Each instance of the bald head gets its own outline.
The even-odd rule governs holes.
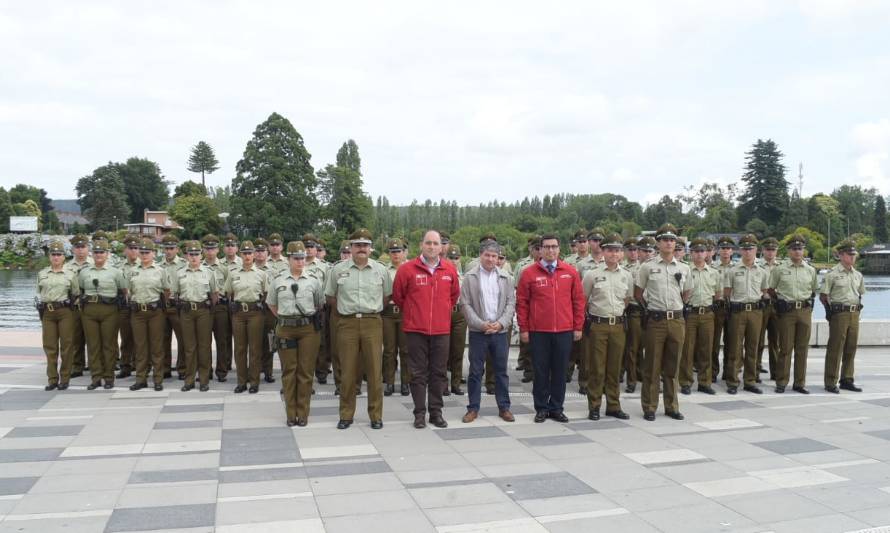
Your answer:
[[[438,231],[432,230],[428,230],[424,235],[420,244],[422,256],[430,263],[435,263],[438,259],[442,251],[441,236]]]

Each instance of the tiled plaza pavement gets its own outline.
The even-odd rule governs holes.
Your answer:
[[[276,385],[263,384],[259,395],[232,394],[233,383],[214,383],[209,393],[179,393],[180,382],[170,379],[164,392],[126,390],[132,379],[120,380],[115,391],[84,391],[88,378],[77,378],[71,391],[46,393],[43,362],[37,332],[3,332],[0,343],[0,531],[112,532],[157,530],[234,532],[389,531],[662,531],[666,532],[761,531],[884,531],[890,520],[890,349],[861,349],[856,369],[866,393],[824,394],[821,387],[822,349],[811,352],[810,397],[795,393],[728,396],[721,385],[717,397],[698,394],[680,398],[685,421],[677,422],[660,415],[654,424],[642,420],[638,394],[623,395],[623,406],[632,420],[588,421],[586,403],[572,383],[566,409],[572,423],[532,423],[530,388],[511,371],[515,424],[498,420],[492,396],[483,396],[483,416],[470,426],[460,423],[466,397],[447,399],[448,430],[413,429],[410,398],[397,395],[385,399],[383,430],[370,430],[362,397],[353,428],[337,431],[337,402],[330,385],[319,386],[308,428],[286,428]]]

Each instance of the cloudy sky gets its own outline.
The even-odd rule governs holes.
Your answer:
[[[201,139],[215,147],[222,168],[209,178],[209,185],[228,185],[254,127],[275,111],[288,117],[303,137],[317,169],[331,162],[342,141],[354,137],[361,150],[366,191],[398,203],[441,197],[464,203],[564,192],[582,193],[615,192],[646,204],[692,183],[738,180],[746,149],[758,138],[773,138],[784,152],[792,176],[803,162],[805,196],[846,183],[873,186],[890,195],[890,3],[881,1],[609,2],[471,2],[326,2],[321,6],[300,2],[1,2],[0,7],[0,186],[23,182],[43,186],[53,198],[73,198],[75,181],[103,163],[140,155],[158,162],[167,179],[179,183],[194,176],[185,169],[190,147]]]

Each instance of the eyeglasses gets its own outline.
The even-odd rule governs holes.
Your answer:
[[[254,252],[250,251],[242,251],[241,254],[242,256],[249,255],[247,256],[252,256]]]
[[[129,246],[128,249],[131,250],[137,250],[139,249],[138,246]]]
[[[150,250],[140,250],[139,254],[146,255],[154,252]]]
[[[65,254],[61,252],[53,252],[49,255],[54,256],[62,256]]]
[[[107,251],[101,250],[93,250],[93,254],[105,254],[106,252]]]

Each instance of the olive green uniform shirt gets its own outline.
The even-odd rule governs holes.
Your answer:
[[[694,307],[704,307],[712,305],[718,292],[722,294],[722,280],[719,271],[716,269],[706,264],[700,269],[693,265],[690,268],[693,284],[693,289],[688,303]]]
[[[216,287],[223,292],[225,292],[226,282],[231,272],[228,267],[217,258],[216,262],[213,264],[208,263],[206,260],[202,261],[202,265],[210,269],[214,274],[216,278]],[[238,269],[242,268],[239,264]]]
[[[199,265],[197,269],[193,269],[188,266],[178,270],[171,276],[170,280],[171,290],[180,300],[193,303],[203,302],[209,300],[211,295],[218,292],[217,278],[214,271],[209,267],[205,265]]]
[[[187,261],[182,257],[177,255],[173,261],[168,261],[166,257],[162,257],[158,264],[160,266],[172,277],[173,273],[187,265]]]
[[[222,263],[222,265],[230,271],[241,267],[242,261],[240,257],[236,256],[231,261],[224,257],[223,259],[218,259],[218,261]]]
[[[751,267],[747,267],[741,262],[726,270],[723,277],[723,287],[731,289],[730,296],[730,301],[737,303],[758,303],[763,297],[763,290],[768,288],[768,275],[766,269],[754,263]]]
[[[641,265],[637,272],[635,285],[643,290],[648,309],[652,311],[678,311],[684,307],[683,293],[692,290],[693,286],[689,268],[686,264],[678,261],[672,257],[669,261],[664,261],[659,255]],[[679,280],[676,278],[679,273]]]
[[[266,264],[268,268],[271,272],[270,279],[274,279],[276,277],[281,274],[289,271],[290,269],[287,259],[283,257],[279,257],[278,259],[274,259],[270,257]]]
[[[290,271],[284,272],[273,280],[266,298],[266,303],[277,307],[277,314],[284,317],[305,316],[312,316],[324,303],[324,292],[320,281],[304,270],[299,277],[295,277]],[[295,294],[291,285],[297,284],[297,290]]]
[[[720,286],[722,290],[723,279],[726,272],[736,264],[731,261],[727,264],[721,264],[719,257],[716,262],[710,265],[718,271],[720,282]],[[718,299],[723,300],[723,292],[721,289],[720,294]]]
[[[72,259],[72,260],[65,262],[63,268],[70,271],[75,274],[75,277],[79,275],[80,271],[89,266],[95,264],[90,256],[83,263],[79,263]]]
[[[230,272],[225,285],[225,292],[231,295],[236,302],[243,303],[256,303],[262,301],[263,295],[267,292],[269,280],[266,272],[257,268],[253,265],[247,271],[242,264],[241,268]]]
[[[514,283],[514,287],[518,286],[519,280],[525,268],[526,268],[534,262],[531,256],[527,256],[519,260],[516,265],[516,274],[513,279]]]
[[[382,309],[384,296],[388,297],[392,292],[392,281],[385,267],[377,261],[370,259],[365,267],[361,269],[350,259],[336,264],[331,270],[326,281],[325,292],[326,296],[336,298],[338,314],[349,315],[360,313],[379,313]]]
[[[85,295],[90,296],[100,296],[106,298],[113,298],[118,296],[118,290],[127,289],[128,284],[121,270],[106,264],[101,268],[92,265],[81,270],[79,274],[78,283],[83,290]],[[93,280],[98,280],[98,285],[94,285]]]
[[[80,291],[77,274],[70,269],[63,268],[59,271],[53,271],[51,267],[46,267],[38,272],[37,279],[38,295],[41,302],[60,302],[79,295]]]
[[[828,272],[824,276],[822,284],[821,293],[828,296],[829,303],[835,304],[852,305],[859,305],[861,302],[861,297],[865,292],[864,279],[862,274],[854,268],[847,270],[839,263]]]
[[[130,272],[128,288],[130,292],[129,297],[130,301],[139,304],[146,304],[153,303],[159,300],[166,290],[170,288],[167,271],[155,263],[146,267],[141,265]]]
[[[612,270],[608,269],[604,262],[601,267],[589,270],[585,273],[582,284],[587,303],[587,312],[592,315],[600,317],[610,317],[623,315],[626,306],[626,302],[633,298],[634,283],[630,272],[619,266]]]
[[[595,261],[593,255],[588,255],[583,258],[578,259],[573,265],[578,272],[582,281],[587,271],[595,269],[604,264],[604,260],[601,259],[599,262]]]
[[[769,281],[769,287],[775,290],[778,299],[786,301],[801,301],[810,299],[818,291],[817,274],[816,269],[802,260],[798,266],[790,262],[781,263],[771,270]]]

